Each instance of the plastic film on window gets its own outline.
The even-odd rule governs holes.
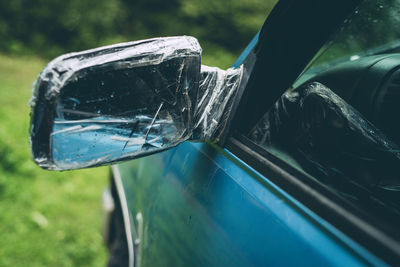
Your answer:
[[[373,190],[375,189],[395,191],[400,191],[400,151],[398,145],[391,141],[377,128],[362,116],[359,112],[329,89],[320,83],[312,83],[295,90],[286,91],[252,131],[249,136],[261,146],[278,150],[283,154],[287,155],[297,163],[302,169],[329,184],[336,185],[336,188],[340,188],[342,183],[352,182]]]

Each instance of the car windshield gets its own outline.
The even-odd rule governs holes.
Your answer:
[[[332,37],[320,50],[313,59],[295,84],[296,86],[320,73],[325,71],[341,63],[345,62],[358,60],[363,57],[387,53],[396,53],[400,52],[400,0],[369,0],[363,2],[348,19],[346,19],[341,27]]]

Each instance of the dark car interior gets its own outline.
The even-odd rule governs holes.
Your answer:
[[[400,221],[400,163],[399,136],[400,126],[396,124],[400,98],[400,54],[385,54],[372,56],[340,64],[316,75],[301,85],[283,94],[249,134],[249,138],[273,154],[282,159],[306,174],[322,183],[349,201],[385,223],[388,228],[395,232],[396,226]]]

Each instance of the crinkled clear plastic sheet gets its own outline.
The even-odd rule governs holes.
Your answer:
[[[34,85],[31,103],[32,107],[31,143],[34,160],[42,167],[48,169],[76,169],[144,156],[171,148],[188,139],[199,141],[216,141],[226,125],[226,118],[231,109],[241,78],[242,68],[222,70],[201,65],[201,48],[196,39],[190,36],[176,37],[158,38],[109,46],[76,53],[67,54],[53,60],[40,74]]]
[[[342,184],[350,181],[372,190],[377,188],[392,191],[400,191],[400,151],[398,145],[391,141],[378,129],[363,117],[359,112],[329,89],[320,83],[312,83],[298,89],[286,92],[256,126],[250,134],[252,140],[263,147],[277,149],[292,158],[304,170],[325,182],[339,188]]]
[[[243,70],[243,65],[236,69],[232,68],[226,70],[222,70],[216,67],[210,67],[203,65],[201,67],[201,78],[198,97],[195,111],[194,122],[194,131],[191,139],[196,140],[207,140],[218,141],[225,127],[232,108],[233,100],[241,81]]]
[[[400,153],[398,145],[391,141],[378,129],[363,117],[359,112],[322,84],[312,83],[298,89],[289,91],[282,95],[276,103],[249,134],[250,139],[277,157],[281,158],[294,167],[318,180],[343,197],[360,207],[364,207],[370,213],[382,219],[395,223],[400,223]]]

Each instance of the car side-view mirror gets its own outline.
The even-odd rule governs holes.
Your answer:
[[[242,77],[242,68],[224,70],[201,65],[201,47],[195,38],[186,36],[151,39],[108,46],[81,52],[62,55],[49,63],[39,75],[33,86],[30,137],[33,158],[38,165],[45,169],[66,170],[97,166],[118,161],[136,158],[169,149],[187,140],[200,141],[216,141],[225,128],[227,116],[230,112]]]

